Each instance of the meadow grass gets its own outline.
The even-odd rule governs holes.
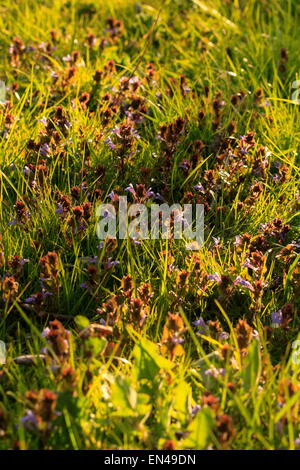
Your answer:
[[[0,77],[7,89],[0,108],[0,258],[1,278],[0,339],[6,343],[6,363],[0,366],[0,449],[296,449],[300,444],[299,398],[300,392],[297,341],[299,330],[300,257],[299,212],[299,107],[292,99],[294,81],[300,78],[299,35],[300,6],[298,0],[192,0],[154,1],[19,0],[13,2],[0,1]],[[199,251],[186,251],[184,240],[107,240],[101,245],[96,235],[96,205],[126,195],[133,202],[151,203],[158,193],[167,203],[200,203],[205,205],[205,244]]]

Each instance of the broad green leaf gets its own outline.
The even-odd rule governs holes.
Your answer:
[[[77,326],[83,329],[89,326],[90,322],[89,321],[86,317],[81,315],[77,315],[75,318],[75,323],[76,321]]]
[[[169,360],[160,355],[156,344],[142,337],[138,334],[130,330],[136,342],[136,344],[133,351],[133,355],[135,359],[135,374],[138,379],[147,378],[145,379],[153,380],[159,370],[160,369],[171,370],[175,365]]]
[[[114,383],[112,387],[112,392],[111,397],[113,405],[118,409],[122,411],[122,415],[126,416],[127,414],[132,415],[132,411],[136,411],[137,401],[137,393],[135,389],[131,385],[129,379],[125,379],[125,378],[121,376],[117,376]]]
[[[100,354],[104,349],[107,344],[107,342],[105,338],[91,337],[89,338],[88,338],[87,342],[89,346],[92,350],[94,355],[96,356]]]
[[[181,381],[175,389],[174,392],[174,408],[185,416],[188,414],[191,394],[191,389],[190,385],[186,382],[185,381]]]
[[[190,433],[187,439],[184,440],[183,444],[184,448],[189,449],[193,449],[202,450],[207,448],[210,439],[211,431],[214,425],[214,420],[212,414],[212,410],[208,408],[204,408],[198,412],[193,420],[188,427],[187,430]]]

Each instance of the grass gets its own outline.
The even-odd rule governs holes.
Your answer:
[[[0,7],[0,77],[6,84],[6,98],[0,106],[0,184],[1,280],[0,339],[6,343],[7,360],[0,368],[0,449],[299,449],[299,419],[300,375],[296,343],[299,333],[300,254],[299,249],[299,107],[292,101],[292,83],[299,78],[300,69],[298,24],[300,8],[297,0],[159,1],[112,0],[108,2],[18,0],[14,3],[3,0]],[[125,189],[132,183],[137,201],[151,203],[146,191],[151,188],[169,203],[201,203],[205,205],[205,245],[197,252],[186,251],[183,240],[144,240],[138,245],[129,240],[106,240],[102,247],[97,239],[95,209],[100,202],[110,202],[112,193],[134,199]]]

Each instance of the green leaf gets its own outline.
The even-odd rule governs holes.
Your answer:
[[[146,394],[142,393],[139,393],[138,396],[137,404],[137,408],[138,414],[144,416],[150,413],[152,406],[153,405],[149,404],[150,398],[150,396]]]
[[[250,346],[248,356],[247,355],[246,365],[242,373],[244,388],[245,392],[249,392],[251,390],[255,389],[256,386],[259,379],[261,368],[261,363],[259,345],[258,341],[254,340]]]
[[[134,414],[137,404],[137,393],[135,389],[130,385],[130,380],[125,378],[121,376],[117,376],[114,383],[112,387],[112,392],[111,397],[113,405],[119,410],[122,410],[122,416],[126,416]]]
[[[103,352],[104,349],[107,344],[107,342],[105,338],[89,337],[87,341],[87,343],[89,347],[92,351],[94,355],[95,356],[96,356]]]
[[[169,360],[160,355],[157,350],[158,349],[156,344],[142,337],[136,333],[134,334],[136,341],[137,341],[133,351],[133,355],[135,359],[135,367],[134,372],[137,379],[141,379],[145,378],[153,381],[155,377],[160,369],[171,370],[175,365]]]
[[[159,370],[159,368],[153,359],[144,349],[139,346],[141,345],[135,345],[133,352],[133,355],[135,359],[134,373],[137,380],[147,379],[153,381]]]
[[[82,329],[83,329],[89,326],[90,322],[89,321],[86,317],[81,315],[77,315],[75,318],[75,321],[78,327]]]
[[[184,417],[186,417],[189,411],[189,407],[191,394],[191,389],[190,385],[186,382],[182,380],[175,389],[174,392],[174,408],[177,412],[182,413]]]
[[[201,450],[206,449],[209,443],[211,432],[214,425],[214,421],[212,413],[212,410],[208,408],[204,408],[198,412],[193,420],[188,427],[187,430],[190,433],[187,439],[184,440],[183,444],[184,448]]]

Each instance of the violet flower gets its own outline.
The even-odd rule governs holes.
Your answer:
[[[121,263],[118,261],[114,261],[110,256],[105,264],[104,262],[105,268],[106,270],[107,268],[107,270],[112,268],[112,267],[116,266]]]
[[[197,404],[193,406],[192,409],[191,413],[192,417],[195,417],[198,412],[199,410],[200,412],[201,406]]]
[[[44,157],[48,156],[51,152],[51,150],[48,144],[44,144],[40,149],[40,155]]]
[[[250,290],[250,291],[254,292],[254,289],[250,282],[245,280],[240,277],[242,276],[238,276],[234,282],[233,284],[235,285],[239,285],[245,288]]]
[[[192,322],[193,325],[199,328],[198,333],[200,334],[207,335],[208,331],[208,328],[203,318],[201,316],[199,319]]]
[[[26,414],[21,418],[21,423],[25,429],[31,430],[37,427],[38,423],[35,415],[31,410],[27,410]]]
[[[212,274],[208,275],[208,279],[211,280],[212,280],[218,283],[219,285],[222,281],[221,276],[217,273]]]
[[[272,325],[274,328],[279,327],[282,323],[283,322],[282,311],[280,310],[276,312],[271,313]]]

